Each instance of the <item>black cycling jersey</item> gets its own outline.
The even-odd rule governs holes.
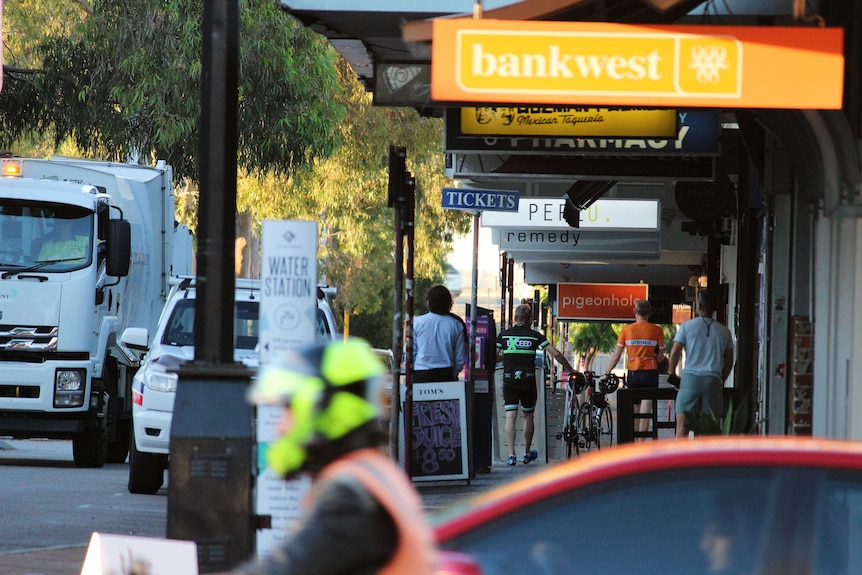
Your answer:
[[[518,324],[500,333],[496,342],[497,349],[501,351],[503,358],[504,378],[506,373],[513,373],[517,371],[523,371],[530,378],[534,373],[536,352],[545,348],[549,342],[543,334],[523,325]]]

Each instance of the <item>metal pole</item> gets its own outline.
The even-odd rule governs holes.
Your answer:
[[[475,432],[474,426],[475,416],[475,372],[476,350],[477,314],[478,266],[480,219],[481,212],[473,210],[473,253],[471,287],[471,299],[468,338],[469,336],[469,351],[467,363],[467,384],[466,393],[468,409],[468,419],[467,432],[469,449],[468,450],[468,464],[470,477],[474,477],[475,467],[475,458],[473,436]]]
[[[398,441],[401,427],[401,396],[400,389],[402,368],[403,328],[404,256],[404,237],[402,203],[403,205],[403,194],[402,189],[404,178],[406,151],[404,147],[389,146],[389,207],[394,208],[395,254],[393,312],[393,331],[392,350],[393,354],[392,375],[392,388],[390,418],[390,456],[397,462],[399,458]]]
[[[467,365],[467,380],[472,390],[474,382],[474,370],[476,348],[477,304],[478,274],[479,229],[480,217],[481,212],[477,211],[473,211],[473,252],[471,286],[471,299],[469,325],[468,335],[469,341],[469,351]]]
[[[224,572],[253,555],[257,522],[252,501],[253,441],[252,411],[244,396],[253,371],[234,362],[233,345],[234,274],[236,223],[237,127],[240,5],[237,0],[213,0],[204,2],[201,29],[202,52],[200,166],[200,222],[198,240],[194,338],[195,361],[180,368],[170,440],[169,488],[167,506],[167,538],[196,541],[200,573]]]
[[[390,456],[397,462],[399,457],[398,442],[401,426],[401,394],[400,389],[402,368],[403,314],[403,286],[404,282],[403,263],[403,236],[402,213],[399,201],[394,208],[395,248],[393,332],[392,349],[393,353],[392,376],[392,389],[390,423]]]
[[[508,258],[507,265],[508,270],[507,274],[508,282],[507,288],[508,292],[508,327],[513,326],[513,310],[514,306],[513,302],[514,298],[514,258]]]
[[[405,340],[406,360],[404,414],[404,443],[405,449],[404,464],[407,475],[412,478],[412,446],[413,410],[412,406],[413,390],[412,376],[413,372],[413,335],[414,293],[414,226],[415,204],[415,179],[407,172],[404,188],[405,194],[404,210],[405,214],[404,226],[406,234],[406,289]]]
[[[199,228],[197,253],[196,310],[194,333],[196,364],[234,364],[233,345],[233,316],[222,311],[233,309],[236,218],[238,69],[239,47],[239,3],[235,0],[215,0],[204,3],[202,25],[202,65],[201,107]]]
[[[504,251],[501,255],[500,266],[500,325],[501,329],[505,329],[506,325],[506,297],[507,275],[507,262],[508,256]]]

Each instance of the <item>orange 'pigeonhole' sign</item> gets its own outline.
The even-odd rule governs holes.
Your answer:
[[[557,287],[558,319],[568,319],[588,321],[595,320],[630,321],[634,320],[634,305],[638,299],[648,299],[648,284],[609,284],[587,283],[558,283]]]

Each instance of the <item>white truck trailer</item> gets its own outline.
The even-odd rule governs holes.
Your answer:
[[[131,383],[141,356],[120,343],[120,335],[127,326],[147,326],[154,331],[168,292],[170,275],[191,274],[192,246],[188,229],[175,223],[172,171],[163,161],[152,167],[61,157],[32,159],[0,157],[0,437],[72,439],[74,461],[78,467],[101,467],[106,462],[124,462],[128,454],[132,400]]]

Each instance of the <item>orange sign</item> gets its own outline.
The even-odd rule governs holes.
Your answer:
[[[558,319],[588,320],[634,321],[634,303],[640,299],[648,299],[648,284],[600,284],[578,283],[558,283],[557,287]]]
[[[431,96],[435,102],[589,104],[631,106],[721,107],[783,109],[841,109],[843,94],[843,30],[839,28],[791,27],[740,27],[685,25],[630,25],[613,23],[440,19],[433,21]]]

